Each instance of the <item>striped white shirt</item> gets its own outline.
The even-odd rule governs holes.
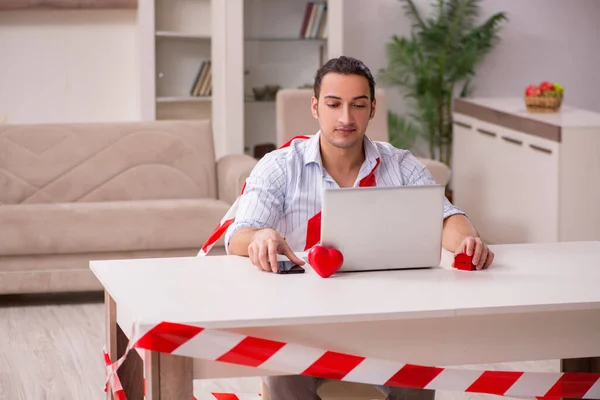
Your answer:
[[[259,161],[247,179],[245,189],[239,200],[239,207],[234,221],[225,234],[225,244],[228,245],[233,234],[241,228],[273,228],[283,237],[294,251],[303,251],[306,239],[306,224],[309,219],[321,211],[321,193],[327,188],[340,187],[322,166],[319,141],[320,132],[308,139],[296,139],[287,147],[270,152]],[[365,160],[356,179],[355,186],[365,177],[370,174],[379,159],[380,164],[375,171],[377,186],[423,185],[435,184],[434,179],[424,165],[407,150],[400,150],[385,142],[374,142],[365,137],[364,141],[365,153]],[[444,218],[457,214],[465,214],[445,198],[444,211]]]

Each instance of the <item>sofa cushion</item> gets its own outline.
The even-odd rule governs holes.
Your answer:
[[[0,203],[12,204],[87,202],[160,199],[175,198],[217,198],[216,166],[210,120],[184,121],[165,121],[106,123],[0,125]]]
[[[230,207],[228,203],[212,199],[177,199],[173,200],[143,200],[137,201],[37,204],[0,206],[0,255],[62,254],[70,254],[96,252],[183,249],[195,248],[200,249]],[[223,245],[222,238],[216,245]]]

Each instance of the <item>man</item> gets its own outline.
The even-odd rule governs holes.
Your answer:
[[[329,61],[317,71],[314,84],[314,95],[311,101],[312,115],[319,121],[320,131],[311,138],[293,140],[289,146],[269,153],[259,161],[247,180],[235,220],[227,230],[225,240],[228,253],[249,257],[253,265],[265,271],[277,272],[277,254],[283,254],[300,266],[305,263],[293,253],[304,251],[314,245],[307,230],[307,221],[321,210],[321,193],[325,188],[363,186],[365,182],[382,186],[435,184],[429,172],[409,151],[397,149],[387,143],[370,141],[365,135],[369,121],[374,117],[376,109],[375,82],[369,70],[361,61],[347,57],[340,57]],[[442,246],[453,252],[467,251],[479,269],[488,268],[495,256],[479,238],[477,232],[463,212],[445,199]],[[264,378],[273,400],[306,400],[319,399],[316,391],[323,380],[306,376],[281,376]],[[389,399],[434,399],[434,392],[430,391],[402,388],[378,387]]]

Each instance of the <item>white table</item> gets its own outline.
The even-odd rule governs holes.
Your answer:
[[[230,256],[212,256],[201,258],[174,258],[91,262],[91,268],[107,292],[107,344],[113,360],[117,358],[117,324],[129,335],[134,319],[148,326],[164,321],[224,329],[260,337],[355,354],[418,364],[442,366],[517,361],[600,357],[600,242],[573,242],[569,243],[509,245],[491,246],[497,258],[489,270],[468,272],[450,269],[451,253],[444,252],[441,267],[432,269],[342,274],[326,279],[321,278],[309,268],[302,275],[278,275],[259,271],[245,258]],[[145,365],[148,398],[192,398],[192,378],[259,376],[274,373],[253,368],[147,352]],[[137,356],[132,351],[128,358]]]

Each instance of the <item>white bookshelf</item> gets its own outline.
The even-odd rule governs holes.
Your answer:
[[[212,61],[212,31],[211,0],[146,0],[140,3],[139,20],[142,50],[140,61],[141,75],[142,119],[200,119],[212,117],[212,97],[209,93],[202,96],[193,95],[193,87],[203,62]]]
[[[139,62],[140,73],[139,92],[140,115],[142,120],[173,119],[211,119],[213,130],[216,156],[243,152],[243,122],[238,118],[231,118],[232,115],[243,115],[243,100],[234,94],[243,83],[242,46],[241,30],[243,23],[243,0],[143,0],[138,4]],[[191,91],[202,63],[211,60],[211,91],[209,95],[197,96]]]
[[[296,88],[306,85],[312,86],[316,70],[328,59],[341,53],[342,31],[342,0],[315,1],[301,0],[244,0],[244,65],[245,75],[243,92],[245,113],[244,124],[244,149],[249,154],[253,154],[255,146],[259,144],[276,144],[276,112],[274,99],[255,99],[254,88],[260,88],[268,85],[283,88]],[[300,36],[308,3],[327,4],[326,29],[318,35]]]
[[[216,156],[243,152],[245,147],[252,151],[256,144],[275,143],[275,101],[257,101],[251,98],[253,87],[274,84],[283,87],[295,87],[312,83],[315,71],[324,60],[342,54],[343,32],[343,0],[328,0],[327,36],[323,38],[299,38],[307,0],[146,0],[139,2],[138,21],[140,36],[140,99],[142,120],[169,119],[212,119]],[[190,92],[202,62],[209,60],[212,67],[212,91],[209,96],[201,97],[191,96]]]

